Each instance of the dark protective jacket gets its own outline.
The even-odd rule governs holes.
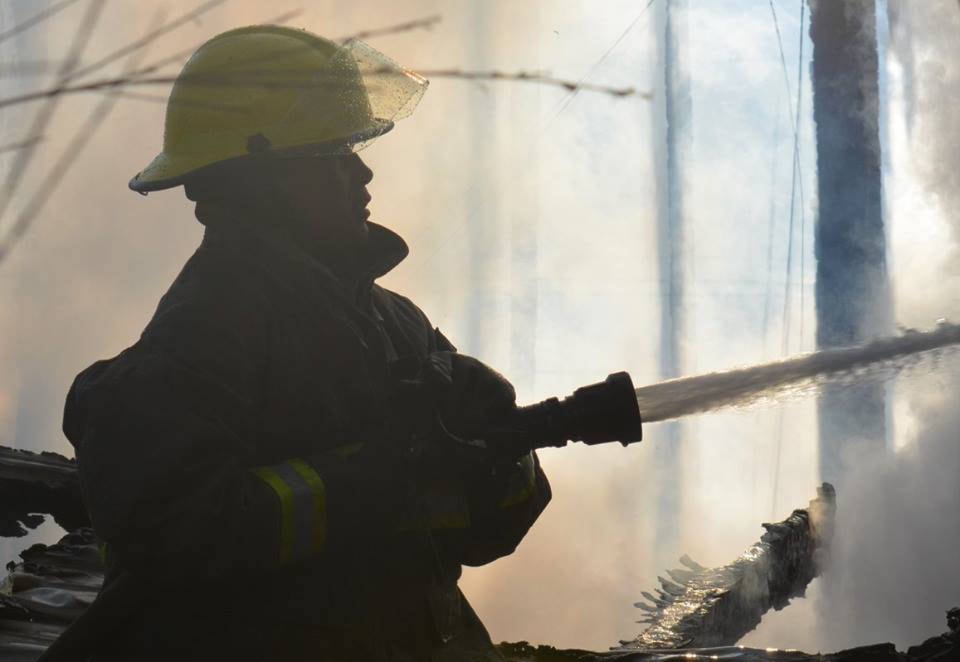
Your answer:
[[[373,283],[408,254],[405,242],[389,230],[370,223],[366,277],[356,292],[348,292],[321,263],[257,223],[227,220],[208,224],[203,242],[162,300],[139,341],[114,358],[95,363],[77,377],[67,399],[63,429],[76,450],[84,499],[97,533],[107,543],[108,585],[122,572],[139,580],[144,598],[93,659],[314,660],[499,660],[485,631],[456,586],[462,564],[480,565],[512,552],[550,499],[550,488],[534,454],[495,474],[422,473],[408,456],[409,410],[399,411],[388,367],[393,360],[453,348],[412,302]]]

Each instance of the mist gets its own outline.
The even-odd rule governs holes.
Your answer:
[[[411,256],[382,283],[414,300],[461,350],[491,364],[515,381],[521,403],[561,394],[625,369],[639,386],[661,379],[661,280],[657,225],[665,128],[659,103],[515,83],[474,83],[436,78],[413,116],[360,154],[373,170],[371,219],[398,231],[411,244]],[[727,563],[761,535],[760,522],[780,519],[813,498],[818,480],[815,406],[808,399],[765,409],[695,416],[683,425],[677,476],[653,470],[670,437],[653,424],[644,443],[628,448],[575,446],[541,453],[555,499],[514,556],[465,573],[462,588],[496,640],[520,640],[599,650],[637,633],[635,601],[656,582],[660,560],[688,553],[704,566]],[[808,62],[811,47],[796,3],[776,2],[787,81],[769,6],[744,0],[689,0],[683,12],[691,108],[688,143],[677,169],[682,183],[683,373],[692,374],[763,362],[814,348],[813,249],[816,177]],[[162,100],[121,99],[0,272],[0,444],[70,454],[60,429],[63,400],[73,376],[96,359],[112,356],[136,340],[159,299],[202,237],[190,205],[179,190],[138,197],[125,184],[161,147],[164,89],[150,90]],[[942,610],[960,602],[953,557],[958,549],[957,413],[950,410],[960,379],[955,361],[927,376],[916,376],[891,388],[896,453],[857,468],[838,490],[838,527],[830,575],[812,585],[809,596],[770,616],[744,643],[823,650],[892,639],[902,646],[943,630]],[[917,3],[890,0],[892,42],[886,65],[890,78],[889,164],[883,174],[894,313],[898,324],[929,329],[937,318],[960,319],[956,242],[960,235],[960,129],[950,116],[960,96],[959,10],[952,0]],[[432,29],[371,39],[371,44],[407,67],[547,71],[559,77],[658,90],[664,78],[657,52],[664,32],[662,0],[645,12],[635,1],[611,0],[599,11],[572,0],[532,3],[407,0],[389,3],[303,3],[305,11],[291,23],[333,37],[440,13],[442,21]],[[299,5],[233,0],[156,43],[146,62],[186,49],[227,28],[267,20]],[[62,103],[10,208],[21,209],[99,98],[75,94]],[[81,1],[50,22],[0,45],[4,61],[59,61],[86,3]],[[84,59],[90,62],[149,30],[153,8],[110,0]],[[663,480],[674,484],[680,501],[669,544],[658,538],[655,510]],[[0,110],[3,144],[22,137],[35,106]],[[36,3],[0,0],[4,27],[36,12]],[[0,543],[4,561],[32,540],[57,538],[53,527],[27,539]],[[51,81],[3,77],[3,96]],[[196,2],[170,0],[168,19],[194,8]],[[789,233],[791,187],[797,186],[794,232]],[[10,155],[0,155],[0,176],[10,167]],[[794,113],[799,152],[794,173]]]

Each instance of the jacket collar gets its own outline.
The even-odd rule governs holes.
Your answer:
[[[379,224],[368,222],[369,231],[366,255],[362,258],[366,267],[364,271],[372,282],[388,273],[407,257],[409,253],[409,247],[403,238],[393,231]]]
[[[207,236],[241,235],[258,242],[264,242],[278,252],[287,256],[312,261],[329,271],[319,259],[299,248],[276,232],[271,231],[272,223],[270,219],[254,218],[217,206],[197,204],[196,215],[199,221],[207,227]],[[401,236],[389,229],[376,223],[368,222],[369,232],[365,249],[358,258],[361,263],[359,271],[361,289],[369,289],[373,282],[389,272],[405,259],[409,253],[409,247]]]

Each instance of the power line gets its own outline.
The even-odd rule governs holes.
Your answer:
[[[797,70],[798,79],[797,98],[797,103],[795,111],[795,123],[796,127],[794,157],[796,166],[798,170],[798,179],[800,198],[800,224],[801,228],[800,237],[800,320],[799,339],[801,351],[803,349],[805,318],[805,207],[802,184],[802,175],[799,171],[800,151],[799,143],[800,121],[800,111],[803,81],[803,53],[804,37],[803,28],[805,16],[805,0],[800,0],[800,21]]]
[[[643,8],[584,75],[567,87],[568,92],[558,103],[555,111],[546,121],[540,129],[541,134],[545,132],[553,121],[569,106],[573,99],[581,90],[590,88],[588,81],[596,72],[625,38],[639,25],[640,21],[657,0],[648,0]],[[428,263],[448,245],[450,241],[459,237],[467,228],[467,222],[462,222],[456,228],[449,230],[445,236],[434,242],[434,247],[420,262],[421,269]],[[464,216],[465,220],[476,214],[480,205],[470,208]],[[423,231],[413,240],[416,242],[423,239],[429,231]],[[640,92],[641,96],[646,99],[650,98],[649,93]]]
[[[794,226],[798,183],[800,188],[801,244],[801,271],[800,275],[801,303],[800,325],[802,342],[804,306],[803,281],[804,256],[803,237],[805,231],[802,190],[802,180],[799,170],[799,140],[800,110],[802,98],[803,31],[805,15],[805,0],[800,0],[799,44],[798,53],[798,76],[796,104],[793,122],[793,151],[786,272],[784,287],[784,303],[782,333],[781,355],[786,355],[789,349],[791,306],[791,286],[793,254]],[[777,437],[771,510],[775,513],[778,493],[783,439],[783,413],[781,408],[779,429]],[[772,0],[770,6],[776,30],[782,65],[789,92],[789,83],[777,16]]]
[[[568,107],[588,79],[592,77],[599,68],[619,45],[632,31],[651,7],[657,0],[648,0],[646,5],[617,38],[611,45],[580,79],[576,83],[575,87],[571,89],[567,96],[558,103],[557,109],[553,115],[549,118],[548,123],[551,122]]]

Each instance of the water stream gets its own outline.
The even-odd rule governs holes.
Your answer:
[[[670,380],[636,389],[641,414],[645,423],[668,420],[729,407],[741,407],[795,390],[801,390],[830,381],[843,380],[854,382],[889,377],[916,363],[924,353],[960,344],[960,325],[942,322],[935,329],[927,332],[910,331],[898,336],[879,338],[859,346],[823,350],[765,364]]]

